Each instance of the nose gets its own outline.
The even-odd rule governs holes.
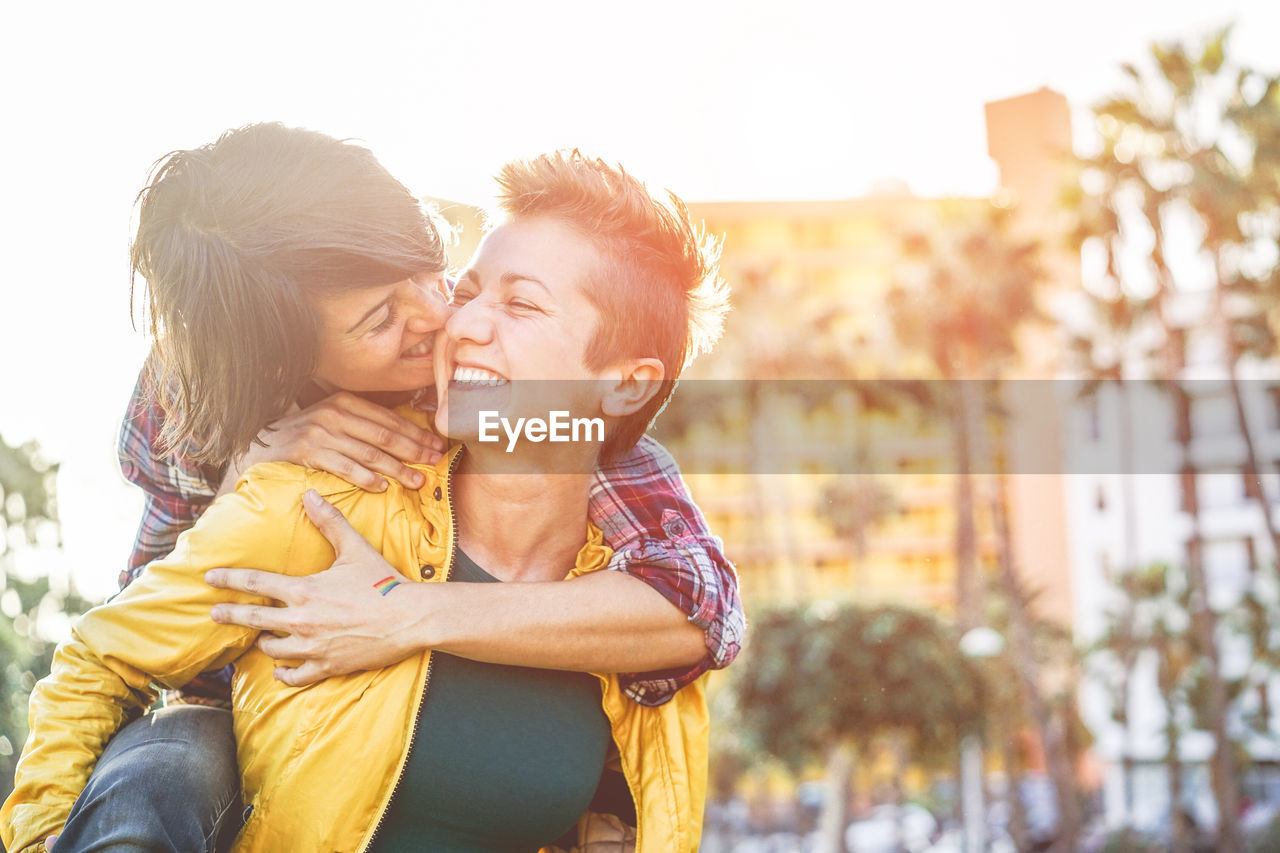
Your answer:
[[[449,316],[451,309],[443,293],[443,278],[434,277],[428,281],[414,281],[413,286],[413,298],[405,301],[409,304],[406,326],[410,330],[417,333],[431,333],[443,328]]]
[[[492,322],[485,307],[485,301],[481,298],[475,298],[454,309],[445,324],[445,333],[453,342],[464,342],[483,345],[491,342],[493,331]]]

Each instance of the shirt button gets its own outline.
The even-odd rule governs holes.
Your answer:
[[[433,495],[434,499],[438,501],[442,500],[443,494],[441,487],[437,486],[434,490]]]
[[[420,575],[422,579],[429,580],[435,576],[436,570],[434,566],[428,565],[423,565],[420,569]]]

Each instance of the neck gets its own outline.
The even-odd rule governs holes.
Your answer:
[[[486,571],[503,581],[561,581],[571,570],[586,539],[588,499],[593,473],[511,473],[509,462],[467,449],[454,474],[452,496],[456,512],[460,547]]]

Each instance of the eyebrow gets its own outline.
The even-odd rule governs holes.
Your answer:
[[[363,325],[377,312],[381,309],[389,305],[394,297],[394,293],[374,306],[357,320],[345,333],[351,333]]]
[[[499,280],[500,285],[508,286],[517,281],[527,281],[537,285],[551,297],[551,290],[539,279],[530,275],[514,272],[510,272],[502,275]],[[471,281],[479,287],[484,287],[479,275],[474,270],[468,269],[461,276],[459,284],[463,281]]]

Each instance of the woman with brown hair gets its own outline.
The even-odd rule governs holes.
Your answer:
[[[142,197],[134,266],[148,281],[156,348],[121,436],[125,474],[148,490],[148,508],[128,580],[167,549],[220,489],[227,490],[252,463],[280,459],[330,471],[358,485],[386,489],[385,474],[411,490],[425,483],[425,471],[405,465],[435,456],[423,414],[407,407],[393,414],[379,404],[408,399],[430,382],[431,349],[448,310],[441,302],[445,261],[441,239],[414,198],[362,149],[312,132],[260,124],[229,133],[212,145],[167,157]],[[616,550],[609,571],[556,586],[560,605],[529,610],[526,625],[505,623],[495,635],[450,643],[432,630],[433,641],[460,656],[602,672],[676,670],[619,682],[632,701],[661,703],[707,668],[726,665],[736,650],[742,619],[730,568],[665,459],[648,445],[598,475],[591,514]],[[46,821],[79,795],[57,849],[211,849],[237,821],[229,714],[219,709],[179,707],[149,714],[123,729],[107,747],[92,776],[59,779],[37,815],[18,799],[5,806],[6,842],[16,830],[24,842],[61,828]],[[387,665],[422,654],[424,647],[367,632],[360,653],[321,659],[324,676]],[[452,622],[483,622],[486,590],[477,586],[474,595],[450,599]],[[600,642],[581,642],[575,661],[547,637],[549,613],[559,620],[559,630]],[[226,701],[226,680],[206,679],[194,694],[204,702]],[[257,539],[240,560],[250,566],[267,546]],[[162,679],[190,687],[192,672]],[[460,608],[471,608],[471,619],[458,619]]]

